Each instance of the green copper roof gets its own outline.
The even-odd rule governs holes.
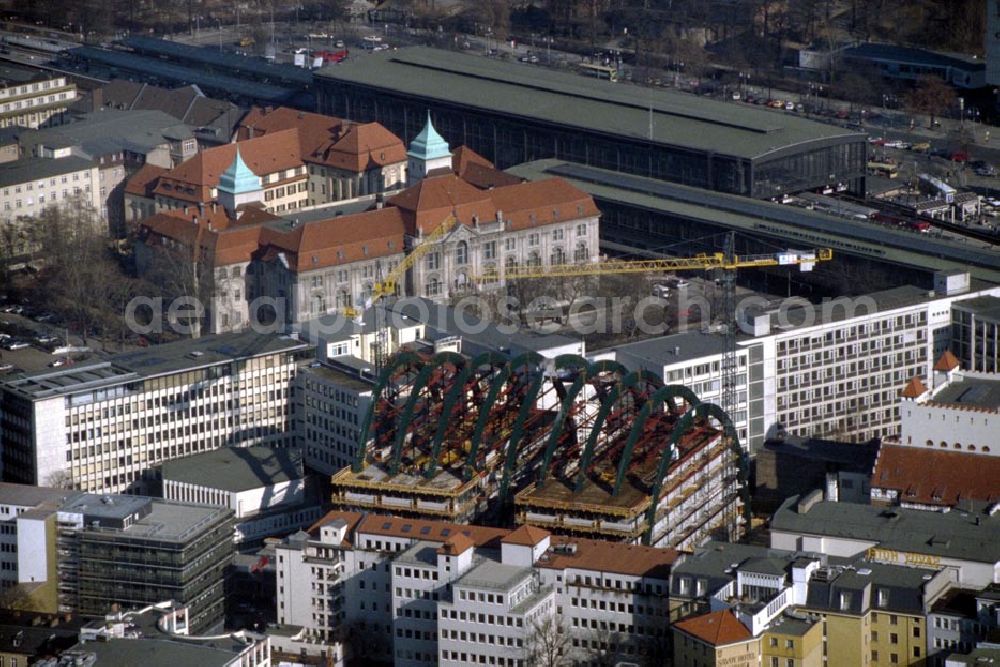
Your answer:
[[[236,194],[259,191],[262,187],[260,177],[253,173],[243,160],[237,145],[234,161],[220,177],[218,190]]]
[[[426,125],[414,139],[410,145],[408,152],[408,156],[424,160],[429,160],[444,157],[448,157],[451,155],[448,144],[440,134],[434,128],[431,121],[430,113],[428,111],[427,121]]]

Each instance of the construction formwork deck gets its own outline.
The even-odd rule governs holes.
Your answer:
[[[334,488],[352,488],[381,491],[397,490],[418,494],[426,494],[446,496],[459,496],[470,488],[479,484],[479,477],[475,476],[467,482],[447,469],[440,469],[430,478],[406,472],[401,472],[393,475],[380,464],[368,464],[362,472],[355,473],[349,466],[332,476],[331,481]]]

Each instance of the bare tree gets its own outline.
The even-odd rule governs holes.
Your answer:
[[[957,97],[953,88],[937,76],[924,76],[918,81],[916,86],[906,98],[905,103],[907,108],[911,113],[918,114],[928,114],[931,126],[935,124],[935,119],[956,106]]]
[[[570,643],[569,634],[555,618],[549,617],[541,621],[533,621],[529,629],[530,633],[526,645],[528,653],[527,660],[528,664],[539,667],[559,667],[570,664],[567,654]]]
[[[63,470],[55,471],[49,474],[45,481],[45,486],[58,489],[74,489],[74,481],[70,472],[67,468]]]

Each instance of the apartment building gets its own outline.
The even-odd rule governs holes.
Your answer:
[[[189,627],[197,632],[221,624],[224,613],[224,571],[233,558],[233,514],[226,508],[167,502],[141,496],[87,493],[62,489],[28,487],[0,482],[0,533],[5,539],[1,559],[4,587],[18,586],[17,608],[52,613],[76,613],[90,617],[102,617],[116,605],[134,610],[169,599],[190,606]]]
[[[31,68],[24,68],[4,63],[0,68],[0,127],[19,127],[36,128],[63,114],[68,106],[78,98],[76,85],[63,76],[56,76]]]
[[[0,215],[4,224],[17,224],[20,218],[34,218],[49,206],[62,204],[79,199],[83,206],[90,206],[97,212],[101,211],[99,165],[91,160],[74,156],[56,158],[31,157],[0,164]]]
[[[227,446],[263,445],[292,446],[293,421],[291,394],[298,356],[311,354],[307,345],[292,338],[248,332],[205,337],[160,345],[94,362],[27,374],[0,384],[0,444],[2,448],[4,480],[40,485],[67,480],[74,488],[95,492],[116,492],[143,489],[143,474],[148,468],[174,458]]]
[[[318,642],[345,642],[345,650],[356,658],[388,659],[397,664],[487,664],[521,666],[538,664],[545,641],[564,633],[567,637],[559,653],[563,659],[653,656],[665,648],[670,569],[677,557],[674,551],[584,539],[553,537],[545,530],[528,526],[510,530],[337,511],[329,513],[312,534],[292,535],[277,546],[279,622],[306,626]]]
[[[871,562],[862,555],[845,558],[817,554],[804,549],[788,550],[710,541],[674,569],[670,601],[675,615],[684,619],[674,622],[674,646],[677,665],[692,665],[707,654],[708,664],[813,665],[926,665],[927,612],[955,580],[955,573],[931,568]]]

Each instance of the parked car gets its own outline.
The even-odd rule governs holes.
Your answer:
[[[58,358],[49,363],[48,367],[52,368],[56,368],[68,365],[68,360],[64,358]]]
[[[787,111],[794,111],[795,109],[795,103],[791,101],[787,101],[784,105],[784,110]]]
[[[0,363],[0,374],[5,374],[10,372],[14,370],[14,366],[11,364]]]
[[[43,312],[35,316],[34,320],[41,323],[48,322],[53,322],[57,317],[52,313],[47,312]]]
[[[31,347],[31,344],[29,342],[21,340],[11,340],[3,344],[3,348],[9,351],[15,351]]]

